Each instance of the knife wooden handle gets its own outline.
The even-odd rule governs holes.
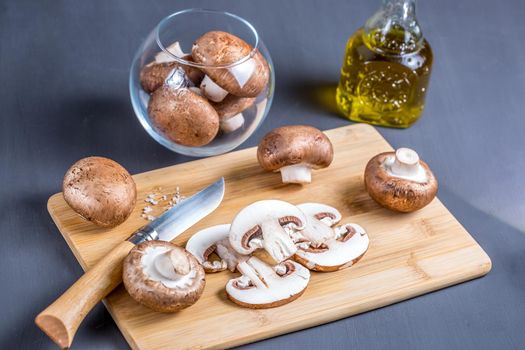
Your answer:
[[[98,262],[54,302],[38,315],[35,319],[37,326],[41,329],[62,349],[68,349],[71,345],[74,336],[80,324],[90,310],[122,282],[122,274],[123,260],[129,252],[135,246],[132,242],[124,241]]]

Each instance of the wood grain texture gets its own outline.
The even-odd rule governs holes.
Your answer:
[[[178,185],[184,195],[190,195],[221,176],[226,177],[226,194],[222,205],[213,213],[176,239],[174,243],[183,244],[194,232],[207,226],[229,222],[242,207],[261,199],[281,199],[296,204],[307,201],[318,201],[337,207],[343,214],[343,222],[356,222],[366,229],[371,240],[368,252],[358,264],[348,269],[331,273],[313,273],[310,284],[302,297],[286,306],[267,310],[250,310],[239,307],[227,300],[224,289],[227,280],[235,275],[229,272],[207,275],[207,286],[201,299],[193,306],[176,314],[162,314],[151,311],[133,301],[121,286],[107,297],[106,306],[133,349],[168,349],[223,348],[242,344],[324,323],[390,304],[484,275],[491,269],[491,261],[481,248],[441,203],[438,199],[420,211],[409,214],[394,213],[380,207],[370,199],[363,187],[363,172],[368,159],[378,153],[392,149],[373,127],[362,125],[354,125],[327,131],[335,150],[334,162],[329,168],[317,171],[313,174],[313,183],[305,186],[282,185],[278,174],[264,172],[257,164],[254,148],[135,175],[139,198],[143,199],[159,185],[167,192],[174,192]],[[142,205],[138,204],[130,218],[122,225],[113,229],[100,229],[83,220],[67,207],[60,194],[55,194],[48,202],[49,212],[83,268],[89,268],[145,221],[140,216]]]
[[[62,349],[67,349],[71,347],[73,339],[78,328],[81,323],[86,316],[93,308],[97,304],[112,291],[122,282],[123,260],[134,246],[131,242],[124,240],[111,250],[111,252],[103,257],[69,288],[56,300],[35,318],[35,323]]]

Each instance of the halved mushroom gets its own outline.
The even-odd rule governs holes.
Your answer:
[[[302,266],[290,260],[285,261],[274,267],[267,265],[256,257],[251,257],[250,259],[238,265],[238,269],[242,274],[242,276],[229,281],[226,286],[226,293],[230,300],[241,306],[255,309],[277,307],[288,303],[298,298],[303,293],[306,288],[310,278],[310,272]]]
[[[401,212],[411,212],[422,208],[431,202],[434,198],[438,189],[438,184],[437,180],[427,164],[419,158],[418,154],[414,150],[406,148],[400,148],[395,152],[387,152],[379,154],[372,158],[368,163],[365,170],[364,179],[366,189],[371,197],[379,204],[389,209]]]
[[[63,195],[65,200],[72,209],[84,218],[102,227],[114,227],[125,221],[134,209],[136,201],[136,185],[128,171],[115,161],[102,157],[87,157],[76,162],[67,170],[63,180]]]
[[[205,272],[195,257],[182,248],[166,241],[145,241],[132,249],[124,261],[123,270],[123,279],[124,285],[130,296],[138,302],[156,311],[165,312],[174,312],[193,305],[199,299],[203,292],[205,284]]]
[[[293,237],[296,232],[302,229],[305,222],[304,214],[295,206],[289,203],[278,200],[263,200],[255,202],[241,210],[235,217],[230,227],[229,239],[232,247],[239,253],[245,255],[249,254],[260,248],[264,248],[275,262],[279,263],[292,256],[297,250]]]
[[[269,80],[269,67],[267,62],[257,49],[252,53],[253,48],[247,43],[238,37],[226,32],[216,31],[211,31],[206,33],[196,40],[192,48],[192,56],[196,62],[210,66],[209,68],[202,68],[207,76],[203,81],[204,87],[201,85],[205,95],[214,102],[219,102],[229,93],[241,97],[255,97],[261,93],[267,85]],[[228,68],[213,68],[213,66],[225,66],[227,65],[233,65]]]
[[[260,166],[266,170],[275,172],[280,171],[283,183],[298,183],[302,184],[311,182],[311,169],[317,169],[324,168],[330,165],[333,159],[333,148],[331,143],[327,136],[319,130],[311,126],[299,125],[276,128],[264,136],[258,146],[257,152],[257,156]]]
[[[152,121],[155,125],[166,137],[179,144],[187,146],[202,146],[211,142],[217,134],[219,129],[219,117],[216,111],[206,99],[198,94],[190,90],[183,71],[179,69],[175,69],[164,85],[155,91],[151,96],[148,106],[148,113]]]
[[[186,250],[194,255],[207,273],[219,272],[228,269],[234,273],[239,262],[244,261],[249,258],[237,253],[231,246],[228,237],[230,229],[230,224],[223,224],[210,227],[195,233],[188,241],[186,245]],[[210,261],[210,257],[214,252],[221,260]]]
[[[319,246],[302,244],[298,245],[298,249],[293,259],[312,270],[326,272],[339,270],[353,265],[364,255],[368,248],[369,240],[365,230],[360,226],[356,224],[345,224],[334,229],[332,226],[340,220],[340,214],[336,209],[319,203],[306,203],[297,206],[307,214],[307,223],[302,235],[306,237],[322,237],[326,240]]]
[[[230,94],[220,102],[216,103],[211,103],[217,112],[219,116],[220,120],[220,130],[226,133],[232,132],[243,126],[244,122],[244,118],[242,112],[251,107],[255,102],[255,98],[238,97]]]

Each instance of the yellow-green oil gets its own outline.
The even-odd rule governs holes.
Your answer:
[[[417,43],[410,33],[395,27],[388,32],[378,29],[367,34],[363,29],[358,30],[349,40],[347,44],[339,83],[336,94],[336,100],[339,109],[349,120],[390,127],[403,128],[411,126],[422,114],[431,71],[433,56],[430,46],[424,38]]]

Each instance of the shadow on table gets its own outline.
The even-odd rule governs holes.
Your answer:
[[[299,101],[306,108],[310,109],[314,112],[320,112],[341,115],[337,107],[335,98],[336,94],[337,82],[314,80],[295,79],[284,84],[287,87],[278,92],[286,95],[293,101]]]

